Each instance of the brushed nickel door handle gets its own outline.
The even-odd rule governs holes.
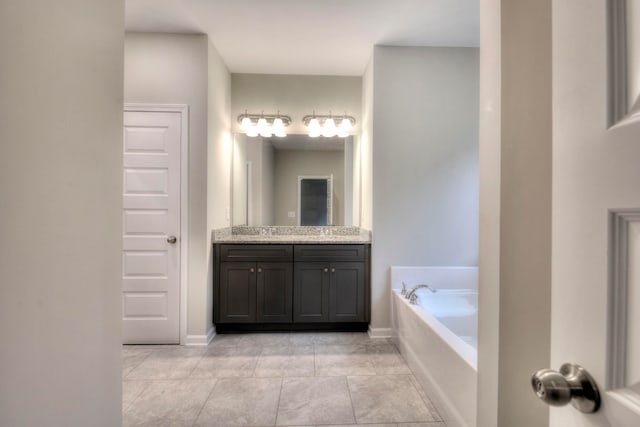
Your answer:
[[[175,244],[177,241],[177,237],[172,235],[173,236],[168,236],[167,238],[167,242],[171,244]]]
[[[566,363],[561,366],[559,373],[550,369],[542,369],[533,373],[531,379],[531,385],[535,394],[544,402],[552,406],[563,406],[570,403],[578,410],[585,413],[592,413],[597,411],[600,406],[600,394],[596,382],[584,368],[576,364]]]

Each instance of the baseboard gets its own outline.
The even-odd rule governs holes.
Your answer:
[[[216,334],[216,329],[212,326],[209,330],[206,335],[187,335],[184,345],[189,346],[206,346],[212,341]]]
[[[369,337],[372,338],[391,338],[392,336],[392,329],[390,328],[372,328],[370,325],[368,332]]]

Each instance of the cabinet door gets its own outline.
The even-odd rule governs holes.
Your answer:
[[[256,321],[256,263],[252,262],[225,262],[220,264],[220,322],[229,323],[250,323]]]
[[[266,263],[257,263],[257,318],[258,322],[285,322],[290,323],[292,320],[292,305],[293,269],[291,263],[279,263],[270,262]]]
[[[363,322],[365,319],[365,289],[364,264],[360,262],[339,262],[330,264],[330,314],[329,319],[333,322]]]
[[[304,323],[313,322],[329,322],[329,266],[327,263],[305,262],[296,262],[294,276],[294,303],[293,307],[294,311],[293,318],[294,322]]]

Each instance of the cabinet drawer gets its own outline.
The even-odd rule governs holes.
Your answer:
[[[277,244],[259,245],[241,244],[239,245],[221,245],[220,250],[220,259],[225,262],[242,261],[269,261],[273,262],[284,261],[291,261],[293,258],[293,245],[281,245]]]
[[[365,261],[365,245],[294,245],[294,258],[296,262],[301,261],[309,262],[310,261],[341,261],[348,262]]]

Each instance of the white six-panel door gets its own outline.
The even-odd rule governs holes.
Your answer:
[[[640,60],[640,0],[560,0],[553,2],[553,217],[552,264],[552,330],[551,363],[554,370],[567,361],[580,364],[594,376],[602,394],[602,407],[596,414],[584,414],[571,407],[551,408],[551,427],[633,427],[640,426],[640,115]]]
[[[176,112],[128,112],[124,112],[123,190],[123,282],[122,286],[123,344],[178,344],[180,337],[180,197],[181,114]]]

